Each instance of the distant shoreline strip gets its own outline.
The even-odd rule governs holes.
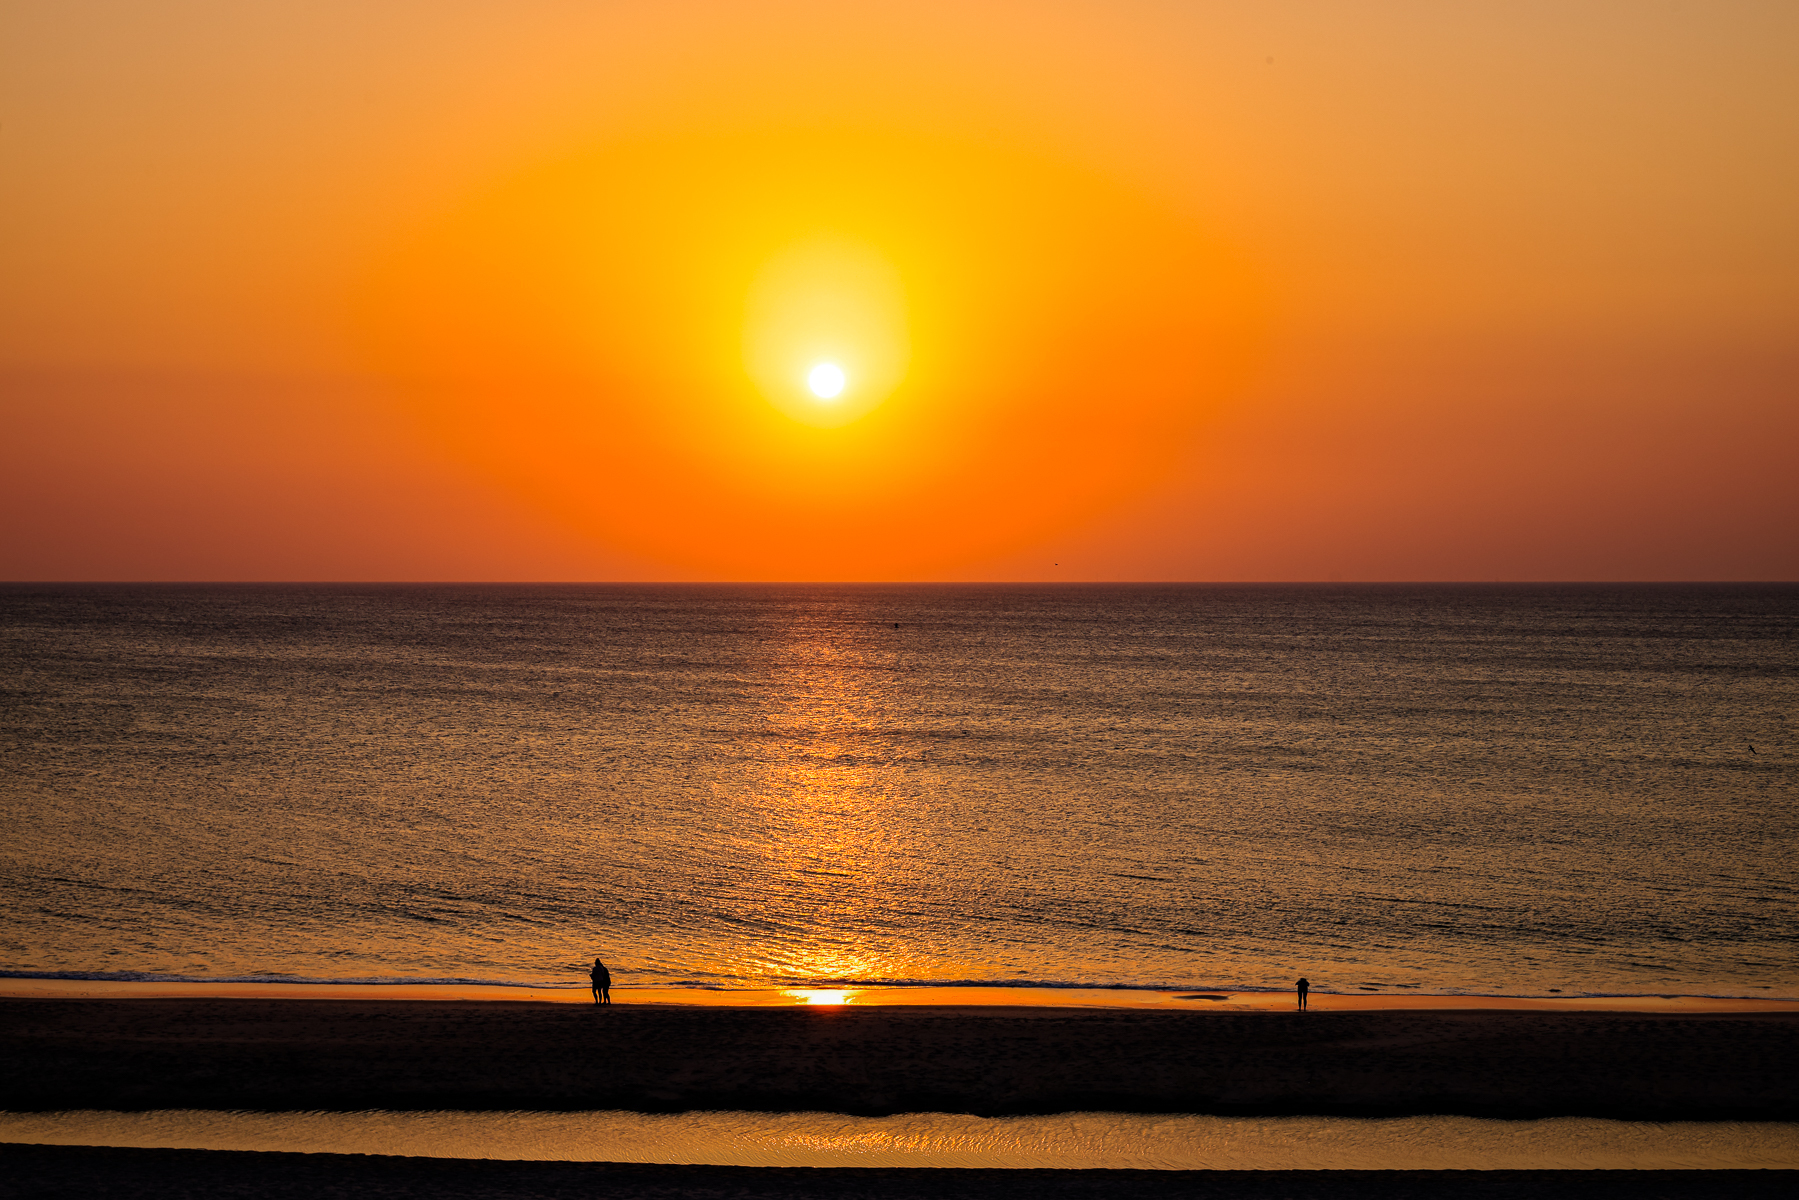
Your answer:
[[[1290,996],[1293,988],[1212,983],[1190,984],[1181,983],[1135,984],[1047,980],[827,979],[720,983],[696,981],[635,985],[627,990],[650,992],[690,991],[758,993],[773,990],[999,989],[1025,991],[1054,990],[1200,994],[1188,998],[1210,998],[1216,994]],[[485,987],[588,992],[591,985],[585,980],[524,981],[473,977],[360,976],[312,977],[275,973],[216,976],[145,972],[55,971],[0,969],[0,980],[62,980],[105,983],[266,984],[289,986]],[[1615,999],[1799,1001],[1799,996],[1755,996],[1738,993],[1682,993],[1575,991],[1552,994],[1537,992],[1482,992],[1447,989],[1436,992],[1418,991],[1414,985],[1390,985],[1373,994],[1387,997],[1529,999],[1556,1000]],[[1311,995],[1355,997],[1368,991],[1334,991],[1328,987],[1313,986]]]
[[[613,996],[618,1004],[757,1008],[906,1006],[1075,1008],[1143,1011],[1292,1011],[1295,1002],[1291,990],[1152,988],[1068,984],[918,983],[865,985],[813,984],[782,987],[756,987],[715,985],[614,987]],[[259,999],[590,1004],[587,982],[532,983],[457,979],[313,979],[262,976],[214,979],[69,972],[39,973],[0,971],[0,999]],[[1799,998],[1677,995],[1668,994],[1523,996],[1404,992],[1342,993],[1313,988],[1308,1007],[1317,1012],[1416,1009],[1663,1012],[1668,1013],[1799,1012]]]

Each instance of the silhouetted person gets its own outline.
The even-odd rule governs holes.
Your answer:
[[[595,1005],[611,1005],[610,991],[611,981],[610,973],[601,960],[596,956],[590,974]]]
[[[1307,1010],[1309,986],[1309,981],[1302,976],[1296,982],[1297,1004],[1298,1010],[1302,1011]]]

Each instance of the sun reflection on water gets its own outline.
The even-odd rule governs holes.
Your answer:
[[[853,1003],[859,994],[857,990],[843,989],[785,989],[783,994],[794,998],[799,1003],[811,1006],[840,1006]]]
[[[763,914],[776,928],[742,948],[742,973],[798,983],[910,977],[918,973],[915,947],[893,927],[889,890],[893,878],[916,872],[919,844],[935,840],[927,818],[906,800],[916,786],[900,763],[916,755],[896,743],[893,731],[907,724],[900,695],[901,655],[886,639],[870,639],[799,625],[779,642],[781,687],[768,689],[761,707],[767,735],[747,777],[746,826],[757,832],[743,842],[751,869],[768,883]],[[820,1006],[853,1003],[854,990],[800,987],[789,993],[797,1002]],[[806,937],[790,936],[796,926],[808,930]]]

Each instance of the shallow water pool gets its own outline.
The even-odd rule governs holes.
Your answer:
[[[1581,1118],[1505,1121],[1449,1116],[1390,1118],[1292,1117],[1263,1118],[1088,1112],[1000,1119],[928,1112],[873,1118],[826,1113],[691,1112],[682,1114],[489,1112],[263,1113],[169,1110],[146,1112],[0,1113],[0,1141],[43,1144],[396,1155],[434,1157],[752,1166],[1217,1169],[1245,1170],[1630,1169],[1799,1168],[1799,1123],[1713,1122],[1650,1123]]]

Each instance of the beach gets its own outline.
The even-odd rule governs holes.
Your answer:
[[[87,1112],[290,1114],[451,1114],[505,1119],[507,1113],[675,1112],[1056,1114],[1107,1113],[1373,1117],[1438,1114],[1494,1118],[1600,1117],[1632,1121],[1790,1122],[1799,1116],[1799,1015],[1788,1005],[1658,997],[1662,1009],[1530,1008],[1531,1001],[1467,997],[1320,997],[1342,1005],[1297,1014],[1267,998],[1194,999],[1185,1007],[884,1003],[763,1005],[618,1003],[608,1008],[537,1001],[306,999],[241,995],[146,998],[0,998],[0,1109],[17,1114]],[[698,1161],[547,1161],[573,1154],[415,1148],[377,1137],[369,1153],[297,1152],[277,1141],[140,1141],[94,1137],[105,1144],[0,1144],[0,1168],[12,1194],[35,1196],[381,1197],[390,1200],[600,1197],[743,1200],[783,1197],[1200,1197],[1228,1200],[1438,1196],[1687,1198],[1786,1195],[1790,1170],[1307,1170],[1075,1169],[903,1166],[725,1166]],[[33,1134],[21,1142],[70,1140]]]
[[[932,1111],[993,1116],[1078,1111],[1367,1116],[1435,1114],[1512,1118],[1580,1116],[1641,1120],[1791,1120],[1799,1118],[1799,1013],[1557,1012],[1425,1008],[1297,1013],[926,1006],[757,1008],[621,1005],[602,1010],[577,1005],[218,999],[12,1001],[0,1001],[0,1108],[28,1113],[70,1109],[680,1111],[698,1109],[879,1114]]]

